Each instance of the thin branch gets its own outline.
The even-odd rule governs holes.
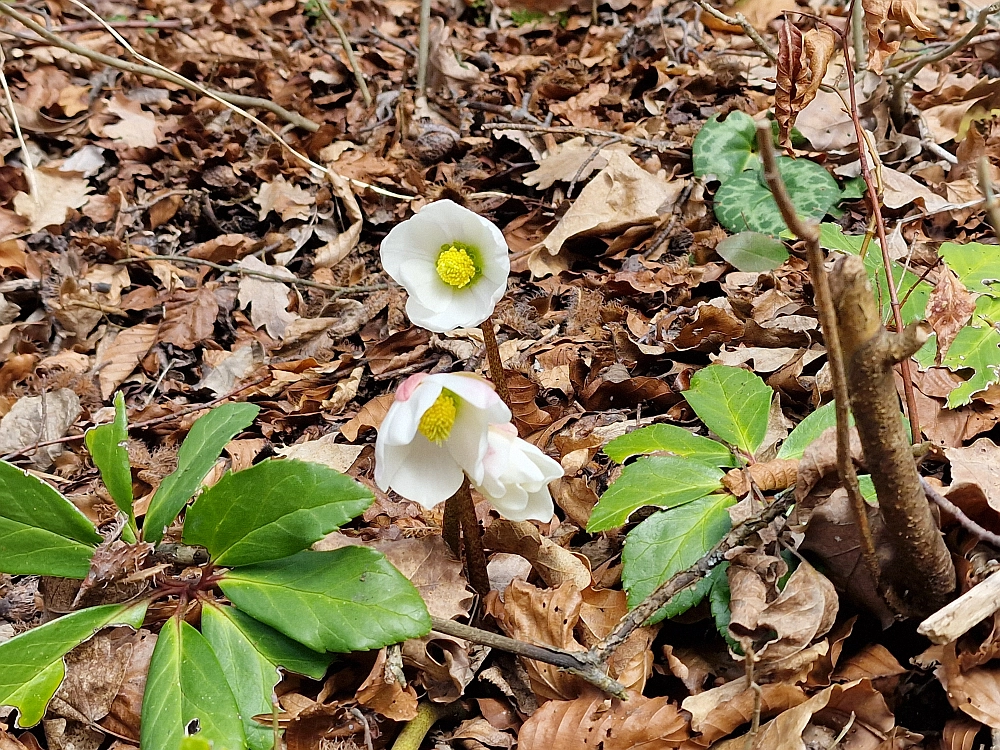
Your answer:
[[[766,42],[742,13],[737,13],[735,17],[731,17],[713,7],[705,0],[696,0],[697,4],[706,12],[718,20],[730,26],[742,28],[744,32],[773,63],[777,64],[778,58],[777,52]]]
[[[4,70],[6,63],[6,56],[2,45],[0,45],[0,80],[6,99],[7,108],[24,158],[25,174],[29,190],[29,196],[36,206],[40,206],[41,197],[39,191],[37,180],[32,159],[22,132]]]
[[[517,655],[556,666],[580,677],[605,692],[627,700],[627,691],[620,683],[609,677],[595,664],[588,659],[588,652],[573,652],[528,643],[452,621],[431,616],[432,627],[435,631]]]
[[[339,37],[360,91],[367,107],[372,106],[372,98],[352,45],[342,25],[329,8],[325,0],[317,0],[319,6],[327,19],[334,28]]]
[[[856,133],[862,176],[866,185],[866,194],[871,208],[881,252],[895,330],[901,332],[904,328],[898,295],[891,271],[892,263],[889,252],[884,220],[881,213],[880,196],[868,162],[870,152],[866,145],[865,135],[859,117],[853,67],[849,64],[845,66],[851,105],[849,113]],[[919,442],[921,434],[909,359],[904,359],[899,364],[912,442]],[[849,50],[847,37],[841,37],[845,59],[849,59]]]
[[[417,99],[426,99],[426,90],[427,72],[429,57],[429,30],[431,10],[431,0],[421,0],[420,9],[418,46]]]
[[[361,293],[382,290],[387,288],[387,284],[380,284],[360,286],[336,286],[304,279],[292,278],[278,274],[250,269],[235,265],[225,265],[210,261],[179,255],[151,255],[142,257],[128,258],[116,261],[116,265],[128,265],[152,261],[162,261],[192,265],[202,265],[226,273],[257,277],[289,284],[295,286],[300,286],[319,289],[337,294],[344,294]]]
[[[215,405],[227,400],[240,393],[258,385],[272,376],[268,375],[250,382],[223,395],[204,403],[189,405],[163,416],[129,424],[129,429],[147,429],[154,426],[177,419],[188,414],[210,408]],[[0,460],[8,461],[46,446],[81,441],[85,438],[84,434],[66,436],[36,443],[0,457]]]
[[[805,242],[810,273],[829,363],[834,394],[836,415],[837,464],[840,480],[848,495],[859,531],[863,561],[869,574],[876,583],[880,580],[880,571],[864,499],[859,484],[851,454],[849,424],[850,406],[845,366],[834,304],[819,242],[819,231],[815,224],[802,221],[796,212],[778,168],[770,126],[760,122],[757,132],[758,145],[764,166],[764,175],[784,220],[790,231]]]
[[[791,492],[778,496],[755,516],[734,528],[714,547],[692,566],[677,573],[662,584],[619,622],[612,632],[590,650],[587,661],[597,664],[604,664],[611,658],[614,652],[634,630],[643,625],[661,609],[677,593],[693,585],[706,576],[717,566],[725,561],[726,552],[745,543],[751,536],[785,513],[795,501]]]
[[[671,151],[680,148],[681,144],[666,141],[654,140],[593,128],[569,126],[548,126],[529,123],[485,123],[480,127],[484,130],[514,130],[530,132],[592,136],[608,138],[616,137],[622,141],[661,152]]]
[[[987,530],[971,519],[957,506],[944,496],[921,476],[921,484],[926,496],[943,510],[954,517],[961,526],[978,538],[1000,549],[1000,536]]]
[[[979,183],[979,187],[985,198],[985,205],[986,215],[996,237],[1000,240],[1000,206],[993,188],[989,162],[986,156],[981,156],[977,163],[977,172]]]

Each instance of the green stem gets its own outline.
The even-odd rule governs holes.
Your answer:
[[[410,721],[406,725],[397,737],[390,750],[418,750],[430,729],[439,719],[454,715],[462,715],[466,709],[458,702],[446,705],[422,701],[418,704],[417,715]]]

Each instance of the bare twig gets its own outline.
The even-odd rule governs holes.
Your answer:
[[[977,172],[980,190],[986,199],[985,205],[986,215],[996,237],[1000,240],[1000,206],[993,188],[989,162],[986,156],[981,156],[977,163]]]
[[[790,231],[805,242],[810,273],[829,363],[834,394],[836,414],[837,463],[839,477],[848,495],[858,528],[861,544],[862,557],[867,571],[876,585],[880,579],[880,570],[867,513],[867,506],[862,495],[851,454],[849,425],[850,405],[844,360],[834,304],[819,242],[819,232],[815,224],[802,221],[797,214],[779,172],[770,126],[762,122],[757,129],[758,145],[764,166],[764,175],[786,224]]]
[[[679,148],[682,144],[665,141],[647,139],[594,128],[567,126],[548,126],[529,123],[485,123],[480,127],[485,130],[516,130],[530,132],[592,136],[608,138],[615,137],[622,141],[661,152],[671,151]]]
[[[417,99],[426,99],[426,87],[429,52],[429,32],[431,8],[431,0],[421,0],[419,21],[417,85]]]
[[[794,502],[791,492],[777,497],[756,515],[734,528],[711,550],[692,566],[677,573],[666,581],[621,620],[611,633],[591,649],[588,656],[592,663],[601,664],[606,663],[617,649],[633,631],[648,621],[677,593],[695,584],[725,560],[726,552],[744,543],[754,534],[785,513]]]
[[[560,649],[532,644],[487,631],[475,628],[450,620],[432,617],[432,627],[435,631],[527,658],[554,665],[580,677],[603,691],[624,699],[628,698],[626,689],[619,683],[606,675],[598,665],[589,660],[587,652],[571,652]]]
[[[850,9],[851,27],[851,34],[855,57],[854,65],[856,70],[861,71],[865,70],[867,66],[867,61],[865,49],[865,29],[863,4],[857,0],[852,0]]]
[[[985,529],[966,515],[962,510],[943,495],[923,478],[921,478],[921,484],[926,496],[943,510],[954,517],[961,526],[978,538],[1000,549],[1000,536]]]
[[[742,28],[744,32],[773,63],[777,64],[778,58],[777,52],[766,42],[742,13],[737,13],[735,17],[731,17],[713,7],[705,0],[696,0],[697,4],[706,12],[727,25]]]
[[[322,11],[329,22],[334,28],[339,37],[360,91],[367,107],[372,106],[372,98],[352,45],[342,25],[330,9],[325,0],[317,0]]]
[[[884,220],[881,213],[880,194],[869,166],[869,155],[875,156],[866,146],[865,134],[860,122],[853,68],[850,64],[845,65],[851,106],[849,113],[856,133],[862,176],[867,188],[866,193],[872,213],[882,256],[884,270],[894,324],[896,332],[902,332],[904,327],[898,295],[891,271],[892,263],[889,253]],[[909,358],[905,358],[899,364],[912,442],[920,442],[921,434]],[[845,59],[849,59],[849,50],[847,37],[841,36]]]
[[[345,294],[362,293],[387,289],[387,284],[380,284],[361,286],[336,286],[304,279],[292,278],[276,274],[245,268],[235,265],[226,265],[181,255],[150,255],[141,257],[127,258],[115,262],[119,265],[127,265],[153,261],[162,261],[192,265],[202,265],[226,273],[262,278],[292,285],[319,289],[332,292],[338,295]]]
[[[207,409],[217,404],[227,400],[240,393],[258,385],[272,376],[266,375],[205,403],[189,405],[163,416],[129,424],[129,429],[145,429],[174,420],[191,413]],[[8,461],[43,447],[60,444],[82,441],[86,435],[80,434],[78,435],[70,435],[41,442],[20,449],[0,457],[0,460]]]
[[[29,190],[29,196],[36,205],[40,205],[40,196],[32,158],[22,132],[4,70],[6,63],[6,57],[2,45],[0,45],[0,80],[6,99],[7,108],[24,158],[25,174]]]
[[[481,325],[486,353],[490,371],[490,375],[498,394],[507,406],[511,408],[511,399],[509,390],[507,386],[502,360],[494,329],[494,322],[491,315]]]

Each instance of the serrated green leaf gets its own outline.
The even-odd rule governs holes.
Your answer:
[[[165,529],[176,517],[185,504],[196,492],[226,445],[233,437],[251,424],[259,411],[256,405],[245,403],[228,403],[213,409],[196,421],[179,449],[177,457],[177,469],[163,480],[149,504],[143,530],[143,538],[150,542],[160,542]]]
[[[737,501],[728,493],[708,496],[674,509],[654,514],[640,524],[627,535],[622,557],[622,581],[628,596],[629,608],[635,607],[660,585],[677,573],[693,565],[729,532],[731,524],[727,508]],[[677,616],[699,603],[708,592],[711,582],[707,577],[691,588],[680,592],[667,603],[649,622],[656,622],[664,618]]]
[[[218,565],[232,567],[282,558],[305,549],[365,510],[375,498],[370,491],[350,478],[326,466],[294,460],[267,460],[237,473],[227,472],[219,482],[204,491],[186,513],[183,536],[184,543],[204,546]]]
[[[373,649],[424,635],[430,630],[430,618],[423,600],[413,585],[378,552],[364,547],[352,546],[331,551],[317,552],[307,550],[286,558],[235,569],[226,573],[220,583],[222,590],[235,605],[250,615],[316,651],[346,652]]]
[[[118,508],[134,522],[132,480],[127,447],[127,413],[123,394],[120,390],[114,395],[115,417],[112,422],[88,430],[85,435],[85,443],[108,491]]]
[[[42,718],[49,702],[61,683],[65,673],[63,658],[68,652],[90,638],[99,630],[110,625],[127,625],[137,629],[141,626],[146,607],[145,603],[108,605],[80,610],[26,631],[0,645],[0,706],[16,707],[19,712],[16,726],[22,728],[36,725]]]
[[[742,368],[719,365],[710,365],[695,373],[688,389],[683,394],[688,403],[705,425],[722,440],[752,455],[763,442],[767,429],[768,417],[773,390],[758,376]]]
[[[948,408],[954,408],[969,403],[974,395],[984,390],[1000,380],[1000,335],[995,328],[979,318],[980,328],[973,324],[963,327],[956,336],[942,361],[942,366],[955,370],[970,368],[974,371],[970,379],[959,385],[949,393],[947,403]],[[978,319],[974,315],[973,322]]]
[[[189,624],[176,616],[168,620],[161,630],[150,661],[141,714],[140,744],[142,748],[165,748],[178,747],[188,733],[209,742],[215,750],[245,750],[247,744],[235,699],[216,655],[205,637]]]
[[[279,666],[321,680],[331,660],[329,655],[314,652],[233,607],[210,605],[203,606],[201,624],[203,634],[217,657],[237,703],[248,745],[253,750],[270,750],[273,746],[273,730],[254,721],[252,716],[272,711],[272,691],[280,679]]]
[[[101,541],[101,537],[90,522],[75,506],[52,487],[14,465],[0,461],[0,571],[12,574],[33,574],[83,579],[87,575],[94,549]]]
[[[771,236],[754,232],[744,231],[725,238],[717,244],[716,251],[723,259],[740,271],[747,272],[766,272],[776,269],[788,259],[788,251],[783,243]]]
[[[736,465],[735,458],[727,447],[711,439],[693,434],[688,430],[674,425],[664,424],[654,424],[633,431],[612,440],[604,448],[604,452],[615,462],[622,463],[629,457],[661,451],[671,453],[683,458],[689,458],[711,466],[724,467],[732,467]]]
[[[714,209],[717,218],[722,225],[734,233],[748,230],[776,237],[786,230],[781,214],[760,171],[746,171],[723,182],[714,198]],[[840,192],[835,179],[821,166],[804,158],[795,160],[785,157],[779,157],[778,166],[798,215],[805,219],[818,220],[825,216],[840,198]]]
[[[747,169],[759,169],[759,161],[756,154],[756,125],[751,117],[739,111],[734,111],[729,114],[724,121],[720,121],[717,114],[709,119],[698,133],[693,144],[693,170],[696,177],[701,178],[716,179],[723,182]]]
[[[777,455],[777,459],[794,459],[801,458],[809,445],[827,429],[836,425],[836,414],[835,403],[831,401],[812,412],[796,426],[784,441]],[[854,421],[853,414],[849,413],[849,425],[853,427]]]
[[[625,467],[619,477],[608,489],[593,508],[586,530],[592,533],[622,526],[634,511],[646,506],[669,508],[691,502],[721,488],[722,472],[714,467],[695,460],[671,456],[654,456],[640,459]]]
[[[938,251],[950,270],[955,272],[959,279],[970,291],[997,296],[1000,292],[1000,288],[990,282],[1000,281],[1000,248],[996,245],[989,245],[981,243],[961,243],[943,242]]]

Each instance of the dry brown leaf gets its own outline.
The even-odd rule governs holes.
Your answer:
[[[659,630],[659,625],[635,629],[615,651],[608,664],[610,674],[628,689],[641,693],[653,669],[653,654],[650,647]],[[592,646],[611,633],[614,628],[629,611],[626,593],[618,589],[597,589],[589,587],[581,592],[584,601],[580,611],[580,633],[585,645]]]
[[[48,708],[48,712],[55,716],[86,723],[95,723],[105,718],[108,714],[125,678],[127,667],[132,655],[133,645],[130,640],[113,639],[107,635],[99,633],[70,652],[65,656],[66,674]]]
[[[943,648],[941,664],[935,671],[935,675],[940,681],[953,708],[962,711],[973,719],[993,728],[1000,728],[1000,667],[990,667],[982,666],[962,671],[956,656],[956,644],[952,642]]]
[[[292,219],[307,220],[315,203],[314,197],[307,191],[286,181],[283,175],[279,175],[271,182],[262,184],[254,201],[260,208],[258,219],[262,222],[270,211],[278,213],[283,221],[288,221]]]
[[[363,217],[356,198],[350,188],[350,182],[331,171],[328,174],[332,185],[334,195],[341,200],[350,223],[347,229],[332,236],[327,236],[319,226],[316,231],[318,237],[327,241],[326,245],[316,250],[314,265],[318,268],[332,267],[344,259],[357,244],[363,224]]]
[[[116,734],[132,739],[137,743],[139,738],[141,710],[150,660],[157,641],[157,636],[146,630],[142,630],[127,637],[133,648],[122,681],[108,714],[101,722],[101,726]]]
[[[499,519],[491,524],[485,533],[483,543],[487,549],[499,552],[517,554],[528,560],[548,586],[556,587],[569,582],[581,591],[591,585],[591,572],[588,565],[583,562],[583,558],[561,547],[547,537],[541,535],[535,525],[529,522],[516,522],[505,519]]]
[[[334,442],[336,438],[336,433],[331,433],[316,440],[308,441],[277,449],[276,453],[282,457],[322,464],[342,473],[346,473],[364,449],[364,445],[350,445]]]
[[[614,144],[601,151],[598,156],[591,158],[595,151],[594,146],[588,144],[584,137],[579,136],[559,144],[545,152],[536,170],[524,174],[523,180],[525,184],[535,186],[540,190],[546,190],[557,181],[567,182],[576,181],[582,183],[595,171],[604,168],[608,162],[603,152],[615,150],[630,154],[635,148],[624,143]]]
[[[13,199],[14,208],[17,214],[28,221],[32,232],[38,232],[48,226],[61,225],[65,223],[71,210],[84,206],[89,199],[91,188],[86,180],[75,173],[69,173],[47,168],[36,168],[35,175],[39,193],[39,201],[23,192],[18,192]]]
[[[672,206],[684,188],[684,180],[668,181],[660,176],[652,175],[641,168],[626,153],[612,152],[608,157],[608,165],[587,184],[564,216],[542,244],[549,254],[556,255],[566,241],[573,237],[622,231],[630,227],[655,221],[661,206]]]
[[[942,750],[973,750],[977,734],[983,729],[981,724],[966,717],[956,717],[948,720],[942,732],[942,738],[941,742]]]
[[[795,485],[797,476],[798,459],[774,459],[770,461],[760,462],[749,466],[745,469],[733,469],[727,472],[722,481],[723,485],[735,495],[741,497],[747,494],[754,485],[763,491],[772,491],[784,489]]]
[[[864,20],[869,42],[868,55],[868,69],[877,74],[882,74],[886,59],[897,51],[900,45],[900,41],[886,42],[885,37],[886,21],[893,20],[898,22],[904,27],[908,26],[914,29],[920,39],[934,37],[934,32],[920,20],[916,12],[916,0],[862,0],[864,12]]]
[[[413,667],[419,671],[415,681],[425,690],[428,698],[434,702],[451,703],[459,699],[475,676],[469,653],[469,643],[443,634],[434,633],[419,639],[412,639],[405,641],[402,647],[402,656],[405,665]]]
[[[937,336],[937,363],[941,361],[960,330],[969,322],[976,306],[976,295],[970,292],[951,269],[943,268],[938,281],[931,293],[927,306],[926,317]]]
[[[295,313],[289,311],[289,288],[283,283],[266,278],[245,275],[240,279],[238,298],[241,308],[245,309],[251,305],[251,322],[255,328],[264,327],[271,338],[280,341],[284,336],[289,325],[300,317]],[[270,266],[254,256],[247,256],[238,264],[241,268],[275,275],[294,280],[295,276],[284,266]]]
[[[809,77],[808,83],[805,88],[798,91],[799,100],[797,112],[800,112],[813,101],[819,90],[826,73],[830,61],[838,48],[839,40],[831,28],[825,25],[820,25],[816,28],[808,31],[803,35],[803,52],[808,67]]]
[[[846,659],[836,670],[834,674],[834,679],[839,682],[849,682],[866,678],[871,680],[903,674],[907,671],[885,647],[878,643],[871,643],[864,647],[862,651]]]
[[[359,433],[366,429],[377,429],[381,423],[389,409],[395,399],[395,394],[390,393],[378,396],[370,400],[359,409],[358,414],[344,424],[341,428],[341,432],[348,441],[353,442],[357,439]]]
[[[219,312],[219,306],[214,291],[217,285],[213,284],[192,289],[177,288],[165,303],[165,315],[160,327],[160,340],[188,350],[193,348],[200,343],[213,337],[215,322]]]
[[[806,84],[807,73],[802,67],[803,36],[801,31],[787,20],[781,26],[779,33],[779,47],[776,77],[775,106],[775,116],[779,126],[779,143],[790,147],[791,130],[796,116],[801,107],[798,87]]]
[[[552,416],[538,407],[535,400],[540,388],[536,384],[521,373],[505,370],[506,380],[511,401],[510,405],[514,422],[522,436],[530,435],[542,429],[552,422]]]
[[[980,438],[971,445],[963,448],[945,448],[945,455],[951,463],[952,483],[949,493],[967,485],[974,485],[981,489],[991,508],[1000,512],[1000,447],[988,438]]]
[[[62,388],[37,396],[19,398],[0,422],[0,455],[22,450],[40,442],[64,436],[81,413],[80,399],[74,391],[68,388]],[[64,452],[61,443],[40,448],[27,454],[37,469],[46,470],[51,467],[55,459]]]
[[[473,599],[464,576],[462,563],[455,558],[441,536],[433,535],[419,538],[380,542],[373,545],[417,588],[432,615],[444,619],[468,616]]]
[[[358,689],[356,696],[358,703],[394,721],[410,721],[416,716],[418,703],[416,691],[413,685],[409,684],[404,688],[387,668],[386,657],[386,649],[382,648],[369,675]]]
[[[143,110],[140,102],[130,100],[121,93],[117,92],[107,104],[107,110],[118,116],[121,120],[115,124],[103,126],[103,132],[106,137],[121,141],[130,148],[154,148],[158,145],[159,139],[156,130],[156,119],[154,113]]]
[[[758,697],[757,692],[748,685],[744,677],[686,698],[680,707],[691,713],[691,729],[701,735],[694,738],[689,747],[707,747],[730,734],[739,727],[751,721],[755,713]],[[759,702],[761,719],[772,716],[802,703],[808,699],[801,687],[782,682],[759,685]]]
[[[690,735],[687,719],[679,709],[665,697],[647,698],[637,693],[631,693],[627,703],[614,698],[609,705],[603,696],[591,693],[575,700],[567,701],[551,701],[545,704],[526,721],[518,735],[518,747],[522,750],[649,750],[666,750],[679,747]]]
[[[158,339],[161,326],[154,324],[140,324],[120,332],[107,346],[103,343],[98,349],[95,365],[98,375],[102,396],[106,401],[114,393],[115,389],[129,377],[142,359]]]
[[[539,589],[525,582],[514,580],[505,592],[502,611],[497,618],[502,628],[512,638],[540,645],[545,645],[570,651],[586,650],[573,636],[583,602],[580,589],[568,582],[554,589]],[[524,663],[527,669],[532,689],[539,697],[552,700],[572,700],[593,690],[588,683],[552,665],[525,659]]]

